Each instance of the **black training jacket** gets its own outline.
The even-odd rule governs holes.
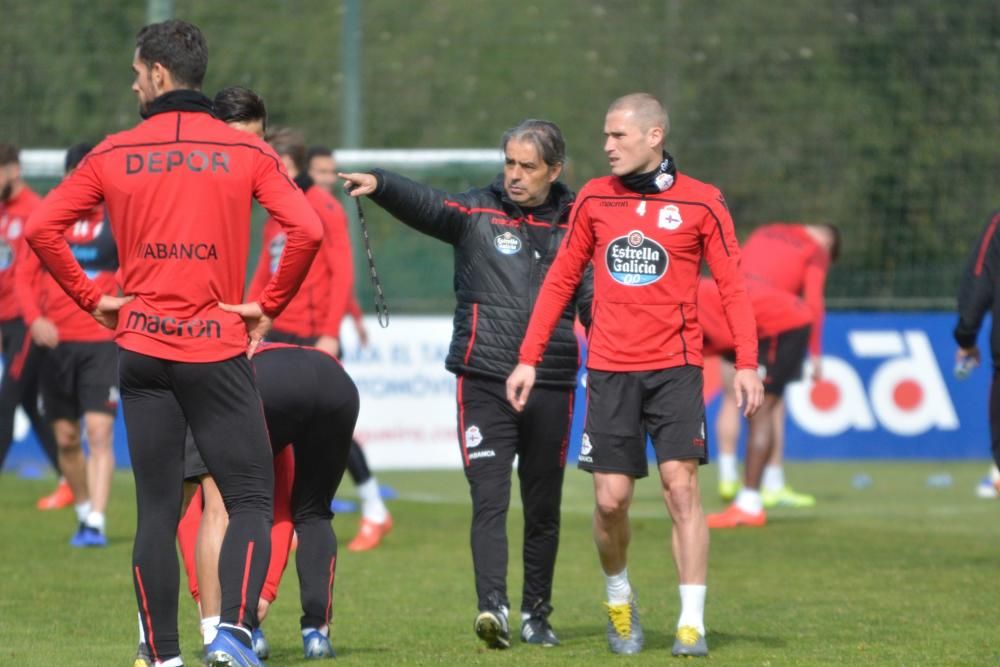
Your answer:
[[[370,198],[396,218],[415,229],[454,246],[454,289],[457,299],[452,338],[445,368],[457,375],[472,375],[505,380],[518,363],[518,351],[542,283],[568,228],[568,216],[575,194],[560,182],[553,183],[552,196],[556,201],[554,218],[544,221],[524,212],[504,194],[501,177],[488,187],[472,189],[460,194],[447,194],[385,170],[373,170],[379,185]],[[577,341],[573,329],[574,311],[571,303],[563,314],[545,352],[543,362],[536,367],[536,384],[553,386],[574,386],[580,361]],[[589,328],[593,278],[589,269],[574,299],[583,324]],[[536,239],[550,233],[544,247],[536,247]]]
[[[997,228],[1000,223],[1000,210],[994,212],[970,255],[967,267],[962,277],[958,298],[959,321],[954,331],[955,340],[961,347],[970,347],[974,345],[983,319],[987,310],[992,308],[993,324],[991,335],[991,349],[994,368],[1000,368],[1000,301],[995,296],[1000,286],[1000,237]]]

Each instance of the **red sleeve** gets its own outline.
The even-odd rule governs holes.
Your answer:
[[[36,254],[25,245],[24,252],[21,252],[15,264],[15,292],[23,320],[28,327],[38,318],[43,315],[39,307],[37,288],[44,277],[44,270]]]
[[[75,259],[64,235],[66,230],[78,220],[89,214],[103,199],[103,188],[96,167],[96,158],[85,158],[75,171],[46,197],[28,220],[25,235],[28,243],[59,284],[82,309],[89,313],[94,311],[102,294],[96,285],[86,275]]]
[[[323,229],[319,219],[300,189],[292,184],[272,151],[258,156],[254,186],[254,196],[278,223],[286,234],[286,243],[277,268],[258,298],[262,311],[269,317],[276,318],[293,297],[304,279],[322,241]]]
[[[723,308],[734,341],[737,369],[757,369],[758,342],[755,319],[740,267],[741,255],[732,220],[721,194],[717,192],[708,199],[709,213],[704,220],[704,255],[719,290]]]
[[[271,533],[271,556],[267,573],[261,596],[270,602],[275,600],[280,582],[287,564],[294,530],[291,513],[291,498],[294,479],[294,458],[292,446],[286,446],[274,459],[275,482],[274,493],[274,517]]]
[[[196,560],[196,544],[202,516],[202,492],[200,484],[193,496],[185,513],[178,524],[177,537],[184,567],[187,575],[189,591],[196,602],[200,599],[197,577]]]
[[[352,250],[346,215],[343,210],[333,199],[328,209],[324,204],[319,212],[324,224],[324,228],[327,238],[324,243],[324,250],[327,254],[327,258],[332,271],[332,282],[326,320],[321,331],[322,334],[339,338],[341,323],[349,307],[353,294],[353,282],[354,272]]]
[[[587,265],[592,258],[595,242],[592,225],[586,210],[587,200],[585,187],[576,202],[570,216],[570,228],[546,277],[540,292],[520,348],[520,362],[534,366],[540,362],[552,332],[569,302],[573,297],[582,278]]]
[[[352,290],[348,304],[347,312],[356,322],[360,322],[362,320],[363,316],[361,309],[356,296]]]
[[[261,248],[257,265],[250,284],[248,292],[247,299],[251,301],[256,300],[264,289],[271,277],[271,268],[270,245],[276,233],[277,224],[269,217],[265,222],[262,231],[262,235]]]
[[[811,354],[817,356],[821,354],[822,344],[822,330],[825,317],[825,304],[824,295],[826,278],[829,266],[829,261],[824,252],[820,250],[807,266],[803,282],[803,298],[813,315],[813,321],[810,335],[809,348]]]

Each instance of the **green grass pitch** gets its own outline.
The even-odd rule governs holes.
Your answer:
[[[712,665],[975,665],[1000,663],[996,624],[999,502],[974,498],[973,487],[986,468],[983,463],[856,463],[791,464],[787,476],[798,488],[818,494],[815,510],[772,510],[768,528],[713,532],[706,618]],[[564,489],[562,542],[556,572],[553,624],[564,645],[556,649],[529,648],[517,641],[509,652],[485,651],[472,633],[475,604],[468,540],[469,504],[462,472],[381,473],[380,481],[396,488],[402,496],[389,504],[397,527],[378,550],[360,555],[342,550],[337,569],[332,636],[340,664],[391,665],[548,665],[667,664],[678,607],[675,572],[668,552],[669,524],[654,480],[639,481],[633,512],[629,574],[639,594],[647,647],[638,657],[616,658],[608,653],[604,639],[603,582],[590,536],[591,490],[589,475],[570,468]],[[130,665],[136,641],[136,611],[129,568],[134,516],[133,484],[128,473],[117,473],[109,516],[109,549],[76,551],[67,545],[74,524],[71,510],[43,513],[34,510],[35,499],[52,488],[52,480],[28,481],[0,475],[0,504],[4,509],[0,562],[0,666]],[[297,587],[293,560],[265,628],[273,649],[268,665],[305,665],[298,632]],[[196,609],[183,589],[180,610],[182,645],[188,665],[199,664],[200,646]],[[516,610],[520,601],[520,512],[517,502],[510,517],[510,592]],[[715,470],[703,468],[703,498],[709,511],[722,507],[715,495]],[[354,535],[357,514],[335,519],[342,546]],[[955,482],[948,488],[927,487],[927,476],[948,471]],[[871,488],[854,489],[851,478],[862,471],[873,478]],[[351,497],[354,488],[347,481],[340,496]]]

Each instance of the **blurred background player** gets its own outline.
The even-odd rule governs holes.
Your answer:
[[[604,124],[604,149],[612,175],[590,180],[580,192],[571,216],[568,236],[538,296],[520,351],[520,361],[507,382],[507,396],[514,409],[523,410],[532,393],[538,365],[550,355],[545,345],[589,265],[594,267],[594,315],[588,353],[588,415],[577,465],[593,474],[595,503],[593,534],[606,584],[607,641],[611,652],[630,655],[642,651],[644,640],[636,599],[628,577],[629,513],[636,479],[648,476],[647,438],[652,439],[662,495],[672,521],[672,553],[678,576],[681,607],[672,653],[687,656],[708,656],[704,622],[709,539],[698,489],[698,467],[707,462],[700,327],[697,318],[698,272],[704,259],[719,283],[725,305],[724,312],[737,344],[736,389],[750,415],[759,407],[762,390],[756,367],[756,338],[752,310],[739,269],[740,251],[725,201],[717,188],[680,173],[664,145],[670,121],[660,102],[644,92],[620,97],[608,107]]]
[[[821,353],[822,325],[825,313],[824,288],[829,266],[839,256],[840,232],[832,225],[771,224],[760,227],[751,234],[744,247],[742,269],[753,305],[760,343],[758,360],[763,374],[765,397],[761,410],[751,418],[748,437],[745,483],[728,510],[708,516],[709,527],[722,528],[743,525],[760,526],[767,522],[760,484],[778,441],[783,441],[784,425],[783,395],[786,385],[801,377],[802,365],[807,353],[811,355],[813,380],[821,378]],[[782,469],[771,469],[770,501],[775,505],[811,506],[816,500],[785,488]],[[699,317],[708,321],[712,312],[720,308],[709,284],[702,283],[699,299]],[[727,437],[727,447],[734,447],[740,429],[732,424],[734,415],[724,407],[720,412],[725,420],[721,430]],[[733,462],[731,458],[727,463],[730,475]]]
[[[0,381],[0,469],[13,442],[15,415],[18,405],[23,408],[30,421],[37,440],[56,471],[60,470],[57,447],[51,426],[40,414],[38,406],[38,376],[45,350],[33,344],[32,337],[28,335],[16,295],[15,278],[17,261],[27,250],[23,235],[26,222],[41,199],[22,179],[18,148],[12,144],[0,143],[0,343],[2,347],[3,369]],[[38,501],[38,509],[57,509],[74,503],[73,495],[65,479],[61,478],[56,490]]]
[[[457,194],[444,193],[388,171],[342,174],[353,197],[366,195],[404,224],[454,246],[456,307],[453,334],[445,367],[457,376],[458,437],[472,502],[471,544],[479,611],[473,624],[477,636],[493,649],[510,647],[509,608],[507,589],[508,544],[506,527],[513,464],[516,455],[524,517],[524,580],[521,604],[521,640],[526,643],[551,647],[560,643],[549,622],[554,570],[559,541],[561,493],[578,364],[578,344],[573,330],[574,308],[568,305],[559,314],[555,335],[539,368],[539,390],[523,412],[516,411],[507,403],[504,381],[517,363],[516,349],[527,326],[531,305],[568,229],[567,218],[574,195],[559,179],[565,160],[565,144],[559,127],[548,121],[528,119],[504,133],[500,144],[505,154],[503,173],[489,186]],[[590,280],[576,294],[581,319],[589,326]]]
[[[991,311],[993,316],[990,343],[993,370],[989,403],[989,418],[991,438],[991,451],[994,463],[986,478],[977,486],[977,495],[985,498],[996,497],[1000,491],[1000,474],[996,473],[1000,461],[1000,389],[996,386],[1000,367],[1000,299],[996,298],[1000,279],[1000,242],[997,228],[1000,223],[1000,209],[992,214],[971,253],[961,280],[958,296],[958,321],[953,333],[958,348],[956,352],[956,369],[966,374],[981,363],[981,353],[977,344],[978,335],[987,311]]]
[[[302,610],[301,627],[305,658],[335,657],[330,638],[332,595],[337,554],[337,540],[332,525],[331,501],[344,473],[359,405],[357,388],[338,361],[326,353],[312,348],[264,343],[252,358],[275,458],[275,522],[270,566],[258,606],[258,620],[262,622],[275,598],[291,547],[292,528],[298,536],[296,560]],[[192,593],[200,608],[204,645],[212,644],[220,608],[218,559],[221,536],[228,518],[222,500],[195,447],[187,446],[184,475],[188,481],[201,482],[202,496],[194,499],[177,531]],[[269,648],[259,625],[254,632],[254,650],[260,658],[268,658]],[[197,533],[197,549],[192,537]]]
[[[361,517],[357,534],[348,545],[349,551],[365,551],[377,547],[385,535],[389,533],[393,526],[392,518],[383,500],[381,487],[371,471],[362,447],[353,439],[348,462],[348,472],[357,490],[361,504]],[[317,187],[323,188],[332,195],[337,182],[336,163],[331,150],[324,146],[311,146],[307,152],[307,174]],[[350,316],[361,346],[367,346],[368,338],[352,281],[345,314]],[[347,219],[339,202],[334,195],[333,200],[338,214],[336,218],[344,223],[346,232]],[[348,234],[346,247],[341,252],[352,252]],[[338,359],[343,352],[338,344]],[[337,335],[339,343],[339,328]]]
[[[44,418],[51,424],[58,445],[60,466],[76,500],[78,528],[71,541],[74,547],[101,547],[106,545],[105,518],[114,470],[113,430],[119,402],[117,347],[113,341],[114,333],[78,307],[46,270],[33,252],[25,252],[18,263],[16,274],[16,290],[24,320],[36,345],[47,350],[42,363],[40,383]],[[65,237],[76,260],[103,294],[117,294],[118,255],[102,202],[66,230]],[[65,177],[69,177],[92,147],[81,143],[70,147],[65,157]],[[85,459],[81,442],[80,418],[84,424],[89,455]]]
[[[765,225],[753,231],[744,248],[744,269],[752,299],[757,286],[773,285],[802,299],[814,315],[815,326],[810,336],[809,345],[813,379],[818,380],[821,376],[820,358],[821,352],[822,322],[825,315],[823,290],[833,248],[839,253],[840,242],[838,229],[831,225]],[[761,484],[764,507],[810,507],[816,505],[814,496],[796,491],[786,483],[783,466],[785,410],[783,397],[771,407],[773,444],[771,456],[766,463]],[[724,390],[716,420],[716,435],[719,448],[719,496],[726,501],[733,501],[740,487],[737,454],[742,421],[723,380]],[[786,243],[768,244],[767,238],[781,238],[782,229],[791,235]],[[731,375],[732,369],[729,359],[724,355],[722,362],[723,379]],[[761,300],[767,296],[762,292],[755,297],[755,309],[765,307]],[[757,323],[766,330],[773,330],[774,323]],[[781,266],[786,254],[790,262],[789,266]],[[802,275],[776,275],[782,272],[798,273]],[[799,255],[805,255],[805,263]]]

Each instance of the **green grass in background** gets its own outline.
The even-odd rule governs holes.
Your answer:
[[[1000,661],[994,621],[1000,503],[976,499],[971,491],[986,467],[977,463],[854,463],[791,464],[787,475],[796,486],[819,496],[815,510],[773,510],[767,529],[713,532],[707,616],[712,665],[989,665]],[[381,665],[606,665],[611,658],[604,641],[603,582],[590,536],[591,491],[589,475],[569,469],[564,491],[563,536],[556,574],[553,624],[564,645],[553,649],[529,648],[517,642],[507,653],[483,650],[471,630],[476,610],[468,542],[469,502],[462,472],[382,473],[379,481],[394,487],[402,496],[389,504],[397,526],[379,549],[359,555],[342,550],[337,568],[333,636],[339,664]],[[0,665],[129,665],[134,650],[136,617],[129,567],[134,514],[132,481],[126,472],[116,476],[109,517],[109,549],[80,551],[67,546],[74,524],[71,510],[43,514],[34,509],[34,499],[51,489],[52,480],[27,481],[0,475],[0,502],[5,509],[4,538],[0,547]],[[667,662],[678,609],[675,572],[668,551],[669,524],[655,482],[640,481],[634,506],[630,574],[639,595],[647,642],[642,655],[614,661],[639,665]],[[269,665],[304,665],[298,631],[297,581],[290,571],[265,627],[273,649]],[[189,665],[196,664],[200,644],[195,607],[185,592],[181,597],[182,646]],[[520,603],[520,507],[510,516],[511,560],[509,587],[515,609]],[[714,495],[715,468],[704,468],[704,500],[709,511],[723,507]],[[358,515],[345,514],[334,521],[343,545],[353,537]],[[953,477],[951,487],[928,487],[927,477],[945,471]],[[860,472],[872,476],[870,488],[855,489],[851,479]],[[354,488],[346,481],[341,497],[352,497]]]

